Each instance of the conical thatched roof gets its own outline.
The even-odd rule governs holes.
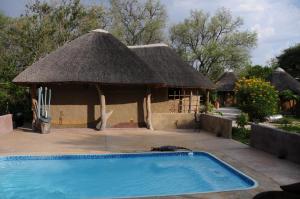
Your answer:
[[[284,90],[290,90],[298,94],[300,94],[300,83],[289,74],[286,72],[281,68],[277,68],[277,69],[273,71],[269,78],[268,78],[272,85],[280,92]]]
[[[216,82],[217,91],[233,91],[235,87],[235,82],[236,84],[237,79],[236,75],[232,72],[224,72]]]
[[[73,41],[69,42],[36,62],[18,75],[13,81],[20,84],[43,83],[79,82],[90,83],[119,84],[160,84],[164,82],[157,73],[149,68],[140,58],[117,39],[107,32],[103,30],[98,29],[79,37]]]
[[[159,74],[163,79],[165,84],[170,87],[187,87],[194,88],[213,89],[214,85],[212,81],[195,70],[194,68],[186,63],[169,47],[165,44],[149,44],[151,45],[135,46],[129,46],[130,49],[138,55],[141,59],[147,63],[152,70]]]

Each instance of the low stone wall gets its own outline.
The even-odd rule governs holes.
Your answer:
[[[152,113],[152,123],[155,130],[159,130],[176,129],[192,129],[196,128],[196,125],[194,115],[193,113]]]
[[[152,113],[152,123],[155,130],[160,130],[183,129],[195,129],[199,128],[209,132],[211,132],[217,135],[218,136],[226,138],[231,138],[232,132],[232,122],[231,120],[216,116],[212,115],[204,114],[200,114],[198,120],[199,120],[196,124],[194,113]]]
[[[200,128],[206,131],[214,133],[218,136],[226,138],[231,138],[232,136],[232,120],[228,119],[213,115],[205,114],[201,114],[199,118],[200,122]]]
[[[0,116],[0,134],[9,133],[13,131],[13,127],[12,116],[11,114],[7,114],[7,115]]]
[[[252,124],[251,127],[251,132],[250,145],[253,147],[275,155],[280,158],[284,158],[293,161],[297,163],[300,163],[300,134],[288,132],[283,130],[256,124]]]

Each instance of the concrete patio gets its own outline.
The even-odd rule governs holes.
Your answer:
[[[251,198],[256,194],[263,191],[272,190],[278,190],[280,185],[292,183],[300,181],[300,166],[291,162],[277,158],[264,152],[249,147],[236,141],[229,139],[219,138],[209,133],[203,131],[199,132],[185,130],[169,131],[151,131],[144,129],[110,129],[103,132],[99,132],[92,129],[78,128],[72,129],[53,129],[51,134],[40,134],[31,132],[30,129],[18,129],[11,133],[0,136],[0,155],[35,154],[63,154],[86,153],[103,153],[128,152],[149,151],[151,147],[165,145],[176,145],[185,147],[200,151],[207,151],[215,155],[253,178],[258,182],[259,186],[254,189],[243,191],[236,191],[185,196],[179,196],[176,198]]]

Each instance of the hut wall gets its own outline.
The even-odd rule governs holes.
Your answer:
[[[51,111],[52,119],[52,125],[59,127],[95,127],[96,123],[100,116],[100,108],[99,103],[100,103],[95,86],[91,85],[57,85],[51,87],[53,91]],[[145,87],[133,87],[111,86],[106,86],[102,88],[106,97],[107,111],[113,110],[113,113],[108,121],[108,127],[136,127],[144,125],[144,110],[143,108],[145,92]]]
[[[169,113],[170,111],[170,103],[168,99],[168,88],[155,88],[151,90],[152,94],[152,102],[151,100],[152,112],[155,113]]]
[[[61,84],[59,85],[53,85],[49,86],[52,90],[52,98],[51,109],[52,125],[55,127],[89,127],[94,128],[100,117],[100,103],[95,85],[65,84]],[[108,121],[107,127],[144,127],[146,114],[145,111],[145,106],[146,86],[100,86],[106,97],[106,108],[109,113],[110,110],[114,111]],[[151,104],[153,113],[166,113],[175,114],[170,110],[174,102],[171,98],[169,101],[168,88],[152,88]]]

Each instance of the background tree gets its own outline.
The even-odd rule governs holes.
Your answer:
[[[111,14],[113,19],[111,31],[113,35],[114,35],[127,45],[134,45],[154,43],[161,42],[163,39],[163,30],[165,26],[166,20],[166,12],[165,7],[161,4],[159,0],[148,0],[144,1],[132,0],[111,0]]]
[[[30,103],[28,90],[23,87],[20,87],[12,83],[12,79],[21,71],[43,56],[62,45],[67,41],[71,40],[93,29],[106,27],[109,23],[109,18],[103,6],[96,6],[86,7],[81,4],[79,0],[65,0],[51,4],[43,1],[36,0],[26,6],[25,14],[17,18],[9,18],[0,13],[0,63],[0,115],[9,112],[13,113],[17,112],[30,113]]]
[[[282,54],[277,57],[278,66],[282,68],[291,75],[296,78],[300,78],[300,43],[292,47],[285,49]]]
[[[176,24],[170,28],[170,40],[172,45],[183,58],[187,61],[191,61],[198,60],[197,69],[204,74],[207,75],[213,79],[217,78],[225,69],[237,69],[249,64],[249,50],[256,45],[257,38],[256,33],[247,31],[241,31],[240,29],[243,24],[242,18],[234,18],[231,13],[231,12],[223,8],[220,8],[213,17],[203,11],[192,11],[189,18],[187,18],[181,23]]]
[[[259,78],[265,80],[269,79],[268,78],[271,74],[274,68],[265,66],[257,65],[253,65],[255,66],[247,65],[244,70],[241,72],[240,76],[244,77],[248,79],[253,78]]]

